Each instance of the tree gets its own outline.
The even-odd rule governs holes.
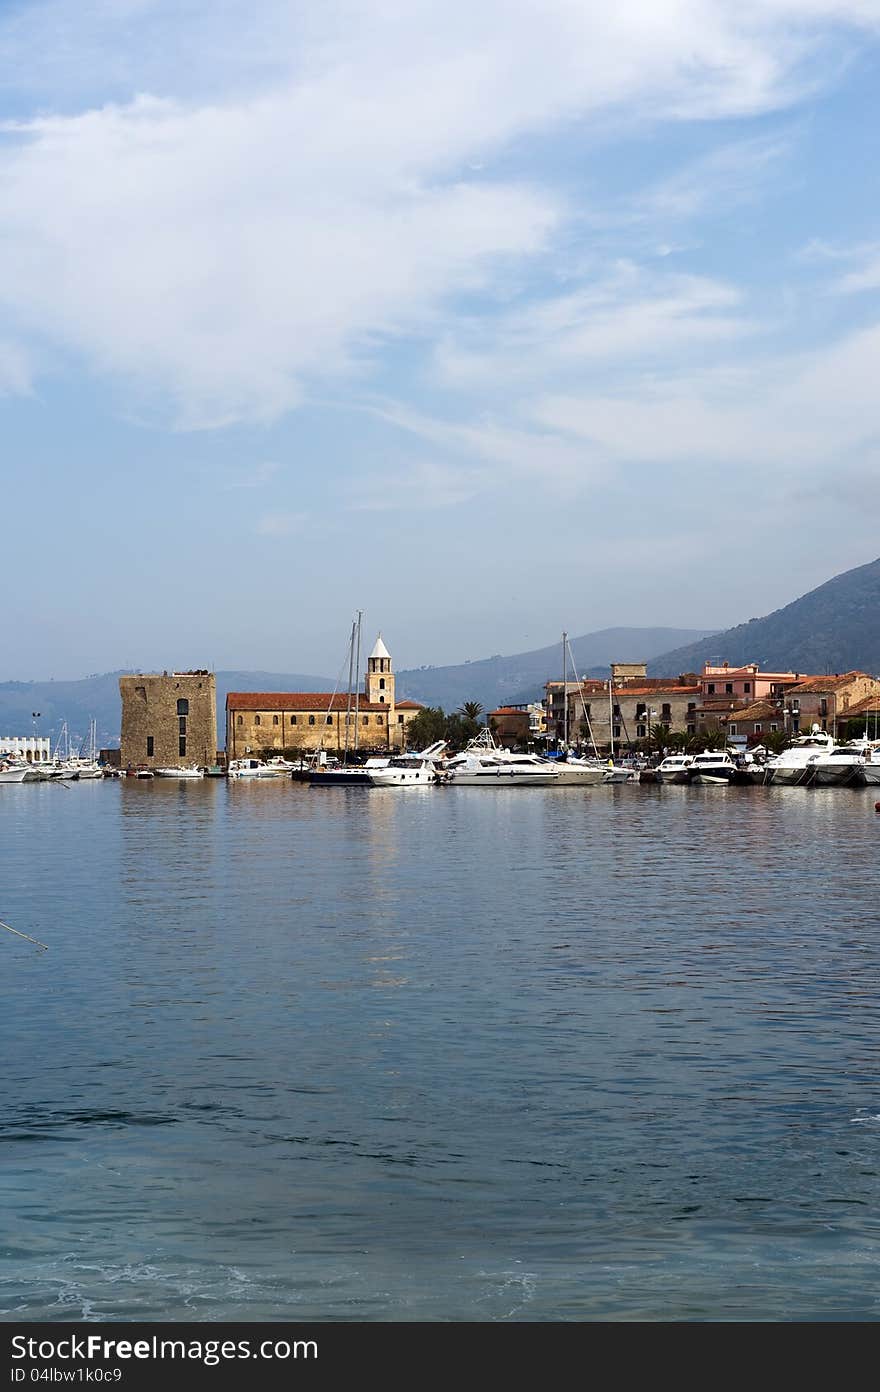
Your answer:
[[[476,723],[484,709],[481,703],[474,701],[463,702],[456,712],[456,714],[468,720]]]
[[[647,743],[649,749],[654,748],[660,752],[669,744],[670,738],[670,729],[668,724],[662,723],[657,723],[650,727],[649,736]]]
[[[412,749],[424,749],[440,740],[448,739],[447,728],[448,718],[441,707],[426,707],[416,715],[407,728],[407,742]]]

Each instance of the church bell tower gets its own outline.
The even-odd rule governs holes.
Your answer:
[[[395,678],[391,668],[391,656],[384,644],[380,633],[369,657],[365,688],[365,694],[368,701],[387,705],[393,710],[395,702],[394,696]]]

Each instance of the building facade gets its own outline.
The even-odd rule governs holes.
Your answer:
[[[216,684],[214,675],[205,670],[169,673],[126,675],[118,680],[123,711],[120,744],[120,767],[155,769],[174,766],[203,767],[214,765],[217,756]]]
[[[226,746],[228,759],[286,753],[294,757],[323,750],[329,753],[384,752],[406,749],[408,728],[423,706],[415,701],[397,701],[391,657],[380,635],[369,657],[362,690],[358,694],[317,692],[229,693],[226,700]]]
[[[7,756],[17,759],[24,760],[29,763],[46,762],[51,760],[51,742],[49,737],[25,736],[0,736],[0,757]]]

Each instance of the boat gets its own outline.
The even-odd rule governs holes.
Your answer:
[[[228,768],[228,775],[230,779],[253,778],[270,778],[280,776],[282,771],[268,766],[264,761],[251,757],[230,760]]]
[[[461,786],[542,786],[556,783],[559,776],[558,766],[531,754],[518,754],[498,746],[489,728],[485,727],[464,749],[445,764],[445,782]]]
[[[83,741],[78,755],[70,754],[67,763],[75,772],[75,777],[79,780],[97,779],[103,777],[103,771],[98,762],[97,735],[97,723],[94,718],[89,721],[89,735],[87,741]]]
[[[764,765],[763,782],[769,785],[800,786],[812,783],[816,758],[834,747],[833,737],[814,724],[809,734],[796,738],[786,750],[767,759]]]
[[[686,773],[687,782],[713,785],[727,785],[742,781],[740,768],[727,750],[722,751],[706,751],[696,755]]]
[[[693,755],[676,754],[665,757],[654,771],[656,780],[662,784],[686,784],[688,780],[688,771],[693,762]]]
[[[433,759],[427,758],[420,754],[405,754],[390,758],[385,766],[372,768],[367,775],[370,786],[385,787],[395,787],[415,785],[429,786],[437,782],[437,771]]]
[[[824,752],[819,754],[811,761],[812,781],[816,786],[854,786],[863,785],[867,781],[863,774],[871,753],[866,740],[861,740],[833,746]]]
[[[31,766],[24,761],[5,760],[0,760],[0,783],[20,783],[26,781],[37,781],[29,777]]]
[[[640,781],[640,771],[632,766],[614,763],[613,758],[609,758],[604,770],[602,782],[606,784],[636,783]]]
[[[159,768],[154,771],[157,777],[183,779],[200,779],[204,777],[204,772],[201,768],[186,766],[171,766],[163,768]]]
[[[576,668],[567,633],[563,631],[562,639],[563,738],[562,751],[557,763],[556,786],[595,786],[605,781],[606,766],[600,762],[592,730],[589,713],[583,695],[583,690]],[[580,699],[582,711],[582,723],[592,745],[594,758],[584,757],[571,751],[569,739],[568,666],[569,660]]]

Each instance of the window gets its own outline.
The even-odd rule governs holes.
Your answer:
[[[725,694],[733,694],[734,687],[732,682],[725,683]]]
[[[385,704],[385,699],[384,695],[380,695],[379,702]]]
[[[179,736],[186,736],[186,731],[187,719],[184,715],[178,718],[179,732]]]
[[[667,722],[672,719],[671,707],[671,703],[662,703],[661,712],[663,722]]]
[[[180,717],[189,715],[189,703],[187,699],[177,699],[177,715]]]
[[[365,715],[362,718],[362,723],[364,726],[368,725],[369,716]]]
[[[261,718],[259,714],[254,716],[254,722],[255,726],[261,726]]]
[[[715,694],[715,683],[708,683],[707,690],[708,694]]]
[[[792,712],[799,713],[799,699],[793,699],[791,705]]]
[[[291,714],[289,718],[290,725],[296,725],[298,722],[298,718],[295,714]]]
[[[737,735],[738,731],[736,723],[731,723],[728,728],[729,735],[733,736]]]
[[[333,719],[332,715],[328,715],[326,718],[326,722],[324,722],[328,725],[332,725],[333,721]]]
[[[751,694],[751,682],[744,682],[743,686],[744,694]]]
[[[688,724],[686,728],[687,728],[687,734],[693,736],[696,732],[696,728],[695,724]]]
[[[243,724],[243,718],[240,714],[239,716],[238,714],[236,722],[239,727]]]
[[[613,712],[613,719],[619,721],[620,719],[621,713],[619,704],[614,704],[612,714]]]
[[[401,715],[398,715],[398,724],[402,725],[404,722],[404,717],[401,713]]]
[[[384,723],[384,715],[377,715],[376,720],[376,724],[380,726]]]
[[[774,733],[778,732],[778,723],[771,723],[770,728],[770,732]]]
[[[636,733],[637,733],[637,738],[645,738],[647,733],[645,725],[638,725]]]
[[[273,716],[273,725],[276,726],[279,724],[279,718],[277,714]]]
[[[690,713],[696,710],[696,702],[689,702],[687,705],[687,712]]]
[[[185,736],[179,738],[179,757],[186,757],[186,748],[187,742]]]
[[[379,686],[380,690],[384,690],[386,685],[384,676],[379,680]]]
[[[591,703],[586,703],[585,708],[587,718],[590,718],[591,714]]]
[[[758,734],[762,733],[762,724],[759,722],[754,724],[754,733]]]
[[[619,725],[615,725],[613,728],[613,737],[616,739],[620,739],[621,735],[621,729]]]
[[[154,751],[154,736],[148,736],[146,740],[146,749],[147,757],[153,757]]]
[[[828,712],[828,705],[827,698],[821,698],[819,703],[820,709],[820,715],[827,716]]]
[[[309,715],[308,720],[309,725],[315,725],[315,715]]]

